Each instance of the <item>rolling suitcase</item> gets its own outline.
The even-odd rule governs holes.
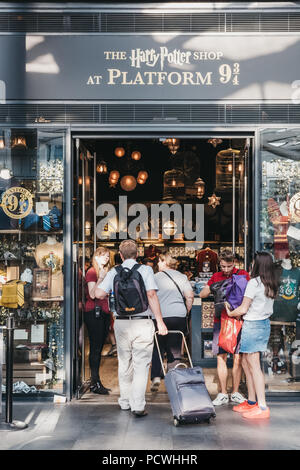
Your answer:
[[[207,422],[209,423],[211,418],[215,418],[216,415],[215,410],[207,390],[201,367],[197,366],[193,367],[192,361],[190,355],[185,338],[182,332],[173,330],[168,333],[174,333],[183,335],[184,344],[187,351],[189,362],[191,367],[189,368],[183,363],[178,364],[175,368],[166,373],[164,367],[163,361],[160,350],[157,337],[157,331],[155,334],[155,339],[165,379],[165,384],[170,401],[174,420],[174,425]],[[180,365],[186,368],[179,368]]]

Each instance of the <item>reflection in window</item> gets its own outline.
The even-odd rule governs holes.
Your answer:
[[[260,236],[261,248],[270,251],[278,265],[280,280],[280,287],[278,296],[274,303],[274,312],[271,318],[271,334],[267,353],[264,358],[265,369],[269,390],[277,391],[284,390],[300,390],[300,316],[300,195],[300,129],[265,129],[261,135],[261,196],[260,219]]]

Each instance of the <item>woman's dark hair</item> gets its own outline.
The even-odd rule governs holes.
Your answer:
[[[279,282],[278,278],[278,274],[276,270],[275,264],[270,253],[266,252],[256,252],[255,255],[253,266],[251,273],[251,279],[259,276],[261,280],[265,287],[265,293],[266,297],[270,298],[275,299],[278,291]]]

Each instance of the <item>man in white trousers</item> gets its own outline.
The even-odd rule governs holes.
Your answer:
[[[137,315],[116,315],[115,320],[114,328],[117,346],[118,360],[118,372],[120,392],[119,405],[122,410],[131,410],[136,417],[142,417],[147,415],[145,408],[146,403],[145,396],[148,379],[149,368],[151,363],[154,340],[154,324],[151,316],[153,311],[157,323],[158,333],[165,336],[168,332],[167,327],[163,321],[159,303],[156,291],[157,287],[154,277],[153,269],[149,266],[141,265],[138,270],[141,275],[146,289],[149,306],[147,310]],[[137,252],[137,244],[132,240],[124,240],[119,247],[120,256],[123,262],[122,267],[131,269],[136,264]],[[113,289],[115,276],[118,272],[113,267],[107,274],[103,281],[99,283],[95,291],[95,297],[104,299]]]

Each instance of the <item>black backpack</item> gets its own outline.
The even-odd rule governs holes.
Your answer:
[[[136,264],[130,269],[120,265],[115,268],[117,272],[114,278],[114,291],[116,311],[118,315],[135,315],[146,311],[149,304],[145,285],[142,277],[138,270],[141,266],[140,264]]]

